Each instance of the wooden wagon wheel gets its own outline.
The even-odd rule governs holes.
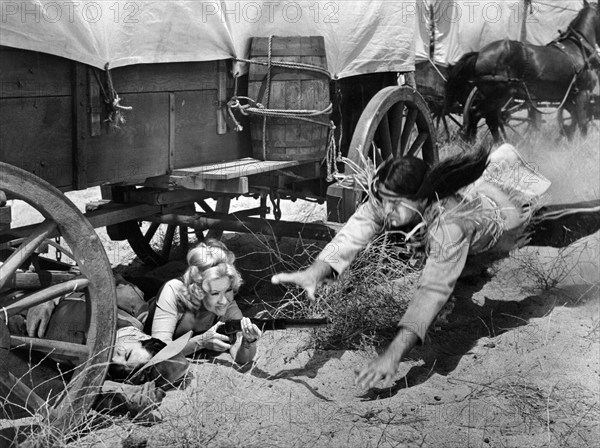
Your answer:
[[[10,247],[15,249],[0,267],[0,330],[4,344],[0,344],[0,382],[9,392],[5,400],[22,401],[31,415],[42,414],[50,426],[64,431],[78,423],[96,398],[95,393],[104,380],[112,353],[116,328],[116,301],[113,275],[108,259],[100,240],[92,227],[75,205],[66,198],[59,190],[30,173],[5,163],[0,163],[0,190],[9,199],[22,200],[37,210],[46,219],[41,223],[15,229],[4,230],[3,234],[20,234],[21,240],[11,240]],[[74,291],[84,291],[86,310],[89,324],[85,336],[85,343],[81,344],[11,335],[6,324],[6,319],[34,306],[62,296]],[[6,345],[12,349],[23,347],[32,352],[50,353],[73,359],[78,366],[73,373],[64,391],[47,401],[39,395],[42,385],[33,384],[28,380],[33,377],[33,372],[25,378],[17,378],[7,361],[15,355],[9,354]],[[66,281],[61,281],[61,275],[55,278],[47,271],[21,272],[37,250],[55,236],[61,236],[67,245],[80,274]],[[10,293],[17,288],[22,289],[25,278],[34,275],[34,288],[20,296]],[[5,410],[6,401],[0,406]],[[30,366],[31,372],[38,367]]]
[[[372,164],[372,168],[377,166],[391,155],[395,157],[402,155],[420,156],[425,161],[432,164],[438,161],[438,152],[434,130],[426,103],[421,96],[415,89],[404,86],[391,86],[383,89],[374,96],[364,110],[357,124],[351,142],[348,157],[357,167],[364,167],[365,162]],[[358,205],[363,195],[357,191],[354,206]]]
[[[538,113],[524,101],[512,97],[502,105],[498,112],[498,117],[499,131],[503,140],[510,142],[524,139],[532,130],[540,128],[540,117]],[[463,111],[463,127],[467,141],[474,141],[478,131],[482,127],[487,125],[479,122],[486,116],[481,112],[482,105],[486,100],[482,94],[478,87],[474,87],[471,91],[465,103]],[[519,112],[527,111],[526,117]],[[488,127],[488,132],[491,131]]]
[[[145,265],[152,266],[158,266],[166,264],[169,260],[173,251],[175,241],[185,248],[188,244],[189,227],[177,226],[173,224],[162,224],[151,221],[147,227],[144,221],[137,221],[133,220],[117,224],[119,231],[125,236],[134,252]],[[206,213],[228,213],[230,205],[230,197],[218,197],[214,209],[202,201],[198,202],[199,207]],[[221,239],[222,231],[211,229],[206,230],[194,229],[195,236],[200,241],[206,238],[212,238]],[[182,208],[182,212],[193,214],[196,208],[194,204]]]

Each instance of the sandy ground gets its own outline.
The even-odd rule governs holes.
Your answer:
[[[579,447],[594,446],[600,438],[600,349],[599,246],[600,234],[592,235],[566,250],[526,248],[492,269],[490,278],[460,282],[455,292],[456,305],[447,322],[438,324],[426,343],[412,352],[409,360],[402,363],[393,388],[360,391],[353,386],[354,369],[368,362],[375,354],[355,351],[322,351],[311,348],[309,331],[268,332],[261,341],[256,364],[243,372],[233,367],[229,355],[194,362],[186,386],[168,393],[158,412],[159,421],[149,424],[121,420],[83,436],[72,446],[166,446],[380,447]],[[229,236],[227,242],[237,254],[246,284],[238,299],[250,313],[260,309],[260,299],[281,297],[282,292],[267,284],[272,260],[252,236]],[[577,200],[598,196],[597,156],[583,176],[571,179],[570,186],[581,180],[581,187],[567,190],[560,182],[553,186],[554,203],[566,198]],[[140,267],[126,243],[106,242],[108,257],[118,270],[140,272]],[[177,263],[151,274],[166,277],[177,272]],[[322,215],[324,209],[309,205],[311,220]],[[297,241],[281,239],[281,249],[297,247]],[[75,198],[80,204],[98,194],[91,191]],[[555,154],[566,162],[573,160],[572,154]],[[286,213],[306,213],[296,205]],[[548,166],[561,169],[555,162]]]
[[[113,446],[124,439],[146,440],[149,446],[343,446],[542,447],[593,446],[599,435],[599,358],[600,314],[597,282],[589,282],[577,268],[564,277],[560,284],[549,290],[543,288],[544,276],[551,271],[527,269],[526,255],[502,263],[488,282],[462,283],[456,289],[456,306],[447,323],[439,324],[425,345],[412,352],[409,361],[403,362],[394,387],[387,389],[357,390],[353,385],[354,369],[368,362],[373,354],[351,351],[318,351],[310,348],[310,334],[302,331],[268,332],[261,341],[257,363],[250,369],[243,372],[233,368],[229,355],[194,363],[187,388],[169,392],[159,411],[162,421],[149,427],[123,422],[84,437],[77,445]],[[598,234],[581,243],[577,249],[561,255],[565,265],[594,263],[598,255]],[[531,249],[527,255],[549,259],[544,269],[555,269],[556,251]],[[244,237],[232,244],[234,248],[252,246]],[[259,257],[254,256],[252,265],[259,266]]]

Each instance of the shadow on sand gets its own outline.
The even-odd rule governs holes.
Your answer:
[[[454,370],[462,358],[469,353],[481,338],[493,338],[507,332],[530,324],[531,319],[545,317],[557,306],[579,307],[598,300],[598,285],[573,285],[541,292],[535,295],[530,295],[519,301],[497,301],[487,298],[484,305],[480,306],[473,302],[473,297],[487,282],[483,279],[473,282],[458,282],[455,292],[457,298],[455,307],[447,322],[437,331],[430,331],[426,343],[411,352],[411,358],[424,360],[422,364],[411,368],[405,376],[396,381],[392,387],[383,389],[373,388],[361,397],[366,401],[393,397],[401,390],[425,383],[433,374],[446,376]],[[490,340],[488,348],[493,348],[496,344]]]

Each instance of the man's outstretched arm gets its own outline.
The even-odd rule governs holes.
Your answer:
[[[383,230],[383,216],[381,207],[372,200],[360,206],[332,241],[328,243],[311,266],[305,270],[289,273],[276,274],[272,278],[273,284],[289,283],[294,284],[306,290],[309,299],[313,302],[316,288],[320,286],[326,279],[331,278],[334,274],[339,275],[349,266],[359,252],[366,247],[373,238]]]
[[[374,387],[379,381],[383,380],[383,387],[391,387],[393,379],[402,360],[419,341],[419,337],[407,328],[402,326],[390,345],[383,354],[362,369],[356,371],[355,385],[361,389],[368,389]]]

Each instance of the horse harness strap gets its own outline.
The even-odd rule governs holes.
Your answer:
[[[552,41],[549,45],[553,45],[570,58],[574,72],[577,76],[586,69],[587,69],[591,60],[597,60],[600,62],[599,56],[596,50],[581,33],[569,26],[567,32],[563,34],[562,39],[569,39],[577,45],[581,53],[583,60],[583,65],[578,69],[577,64],[572,55],[567,51],[567,47],[559,40]]]
[[[595,47],[590,43],[586,37],[573,28],[569,26],[569,31],[575,36],[583,54],[586,65],[588,64],[590,60],[596,60],[600,59],[600,57]]]

